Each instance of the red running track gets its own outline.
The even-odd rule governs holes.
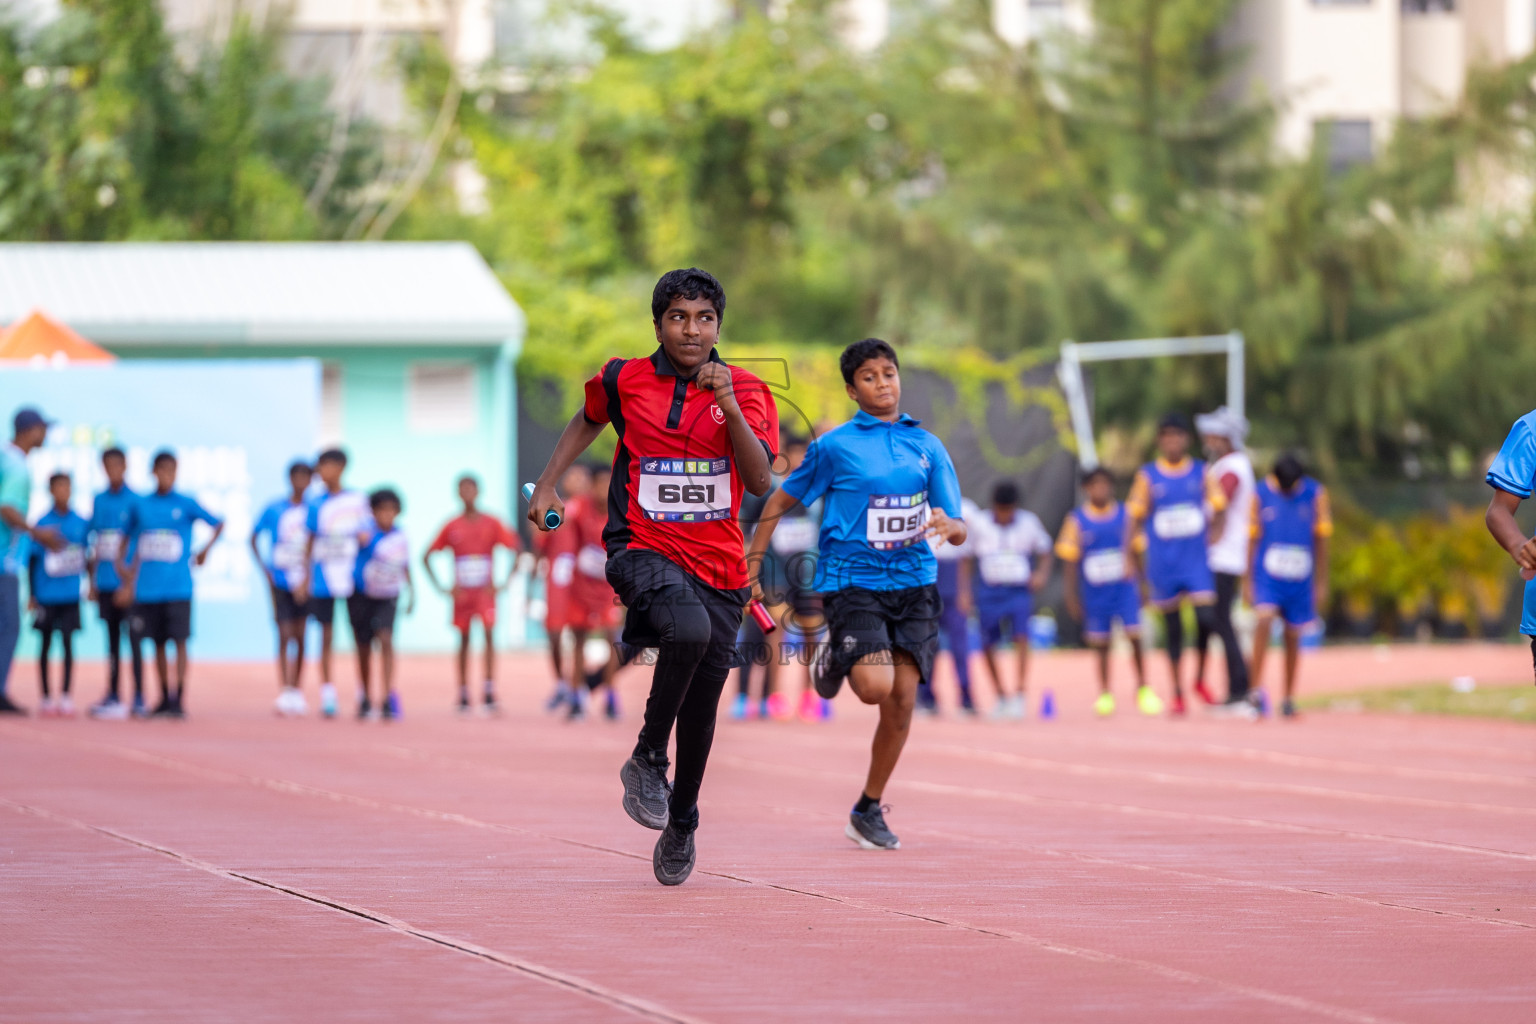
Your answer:
[[[683,888],[663,889],[650,876],[651,834],[620,811],[617,770],[632,744],[636,721],[561,723],[540,714],[541,663],[514,659],[511,707],[503,719],[458,719],[449,712],[446,661],[413,660],[405,672],[406,720],[392,724],[273,719],[268,669],[197,667],[189,722],[3,721],[0,734],[0,1021],[818,1021],[1532,1021],[1536,1000],[1536,729],[1470,720],[1330,715],[1256,725],[1214,720],[1091,719],[1082,659],[1057,655],[1037,661],[1035,681],[1060,686],[1059,720],[1002,724],[921,719],[887,797],[902,851],[860,852],[840,834],[861,779],[873,717],[843,697],[833,723],[722,723],[703,797],[699,868]],[[1523,677],[1525,651],[1493,647],[1433,655],[1482,679]],[[1376,655],[1330,651],[1307,662],[1315,685],[1365,685]],[[1434,665],[1428,654],[1394,661],[1377,682]],[[631,710],[643,696],[644,673],[624,682]]]

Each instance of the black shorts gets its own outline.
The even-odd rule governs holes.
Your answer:
[[[136,642],[148,639],[158,645],[173,640],[183,644],[191,635],[191,600],[176,601],[138,603],[133,608],[129,622],[132,639]]]
[[[34,620],[35,628],[41,633],[58,632],[68,634],[78,631],[81,627],[81,611],[79,601],[67,604],[39,604]]]
[[[361,648],[370,645],[379,633],[392,630],[396,618],[397,598],[376,598],[361,594],[353,594],[347,601],[348,614],[356,645]]]
[[[328,597],[319,597],[311,596],[305,605],[305,612],[323,626],[331,626],[334,622],[336,599]]]
[[[942,604],[936,585],[930,585],[887,591],[876,591],[852,587],[824,595],[823,600],[827,624],[831,669],[843,676],[861,659],[873,653],[900,648],[912,656],[917,663],[923,682],[931,682],[933,664],[939,645],[939,620]]]
[[[610,555],[606,570],[607,578],[627,611],[622,640],[624,644],[639,648],[660,647],[661,639],[647,615],[651,597],[658,591],[671,586],[683,586],[692,590],[708,613],[712,627],[710,635],[733,648],[750,592],[748,588],[730,589],[718,588],[705,583],[659,553],[644,549],[626,549]]]
[[[290,591],[277,587],[271,587],[274,618],[277,623],[281,624],[304,620],[311,612],[312,601],[298,602]]]
[[[119,626],[127,620],[130,614],[130,609],[116,603],[117,590],[111,591],[98,591],[97,608],[101,621],[109,627]]]

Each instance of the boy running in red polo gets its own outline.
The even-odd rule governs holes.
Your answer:
[[[713,276],[695,268],[664,274],[653,292],[652,313],[658,348],[650,357],[611,360],[586,385],[586,403],[564,430],[530,500],[529,521],[542,531],[547,510],[565,511],[553,485],[610,422],[618,435],[606,529],[607,577],[628,610],[623,639],[628,646],[660,648],[643,724],[634,753],[621,770],[624,810],[639,824],[662,831],[653,853],[653,871],[661,884],[678,885],[688,877],[696,860],[697,799],[713,737],[717,705],[733,659],[735,641],[748,595],[742,533],[737,519],[744,489],[766,493],[778,430],[777,409],[765,385],[749,372],[726,365],[715,351],[725,304],[724,290]],[[677,728],[677,766],[672,786],[667,782],[667,747],[674,723]]]
[[[493,579],[494,552],[499,545],[515,555],[521,549],[518,539],[500,519],[479,510],[477,504],[479,492],[478,481],[467,473],[458,480],[458,493],[464,507],[462,514],[446,523],[423,557],[423,567],[430,582],[437,590],[453,598],[453,624],[460,634],[457,664],[458,710],[465,715],[471,710],[468,682],[469,658],[472,625],[477,618],[481,623],[484,646],[484,676],[483,707],[487,714],[494,714],[498,709],[495,693],[495,651],[492,633],[495,625],[497,596],[511,581],[511,569],[499,585]],[[447,548],[454,554],[454,580],[451,588],[442,586],[434,572],[430,556]]]

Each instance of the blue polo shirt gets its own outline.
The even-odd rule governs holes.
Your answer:
[[[1493,487],[1524,499],[1531,497],[1536,483],[1536,411],[1532,411],[1515,422],[1509,434],[1490,467],[1485,479]],[[1536,579],[1525,583],[1521,634],[1536,637]]]
[[[10,441],[0,441],[0,505],[10,505],[25,518],[29,508],[31,489],[31,480],[25,454]],[[0,574],[20,575],[24,556],[22,552],[25,534],[11,529],[0,519]]]
[[[30,581],[33,597],[40,605],[63,605],[78,604],[81,597],[81,581],[86,569],[86,541],[89,527],[86,520],[70,509],[63,514],[51,509],[34,524],[39,528],[49,528],[57,532],[66,544],[59,551],[50,551],[41,544],[30,544]]]
[[[960,489],[952,461],[941,441],[907,413],[889,423],[860,410],[850,421],[820,436],[810,445],[803,462],[781,485],[784,492],[807,506],[819,498],[824,500],[818,541],[819,555],[813,589],[824,594],[852,587],[878,591],[896,590],[936,583],[937,561],[924,535],[933,506],[958,519],[962,514]]]
[[[138,558],[139,565],[135,596],[136,603],[155,603],[190,600],[194,594],[191,570],[193,524],[198,520],[217,527],[221,521],[203,508],[194,498],[173,490],[167,494],[152,492],[141,497],[133,508],[129,531],[129,559]]]
[[[124,486],[116,490],[106,489],[96,496],[89,524],[93,554],[97,560],[96,585],[100,593],[110,593],[120,588],[121,582],[114,564],[123,554],[133,507],[138,502],[138,494]]]

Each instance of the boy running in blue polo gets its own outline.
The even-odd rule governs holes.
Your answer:
[[[880,800],[906,741],[920,681],[930,679],[938,642],[940,600],[936,586],[937,563],[927,538],[935,535],[956,546],[966,540],[958,480],[951,460],[941,441],[899,410],[901,385],[896,352],[883,340],[867,339],[847,347],[839,364],[848,394],[860,407],[852,420],[822,435],[810,445],[803,462],[768,500],[748,554],[748,566],[759,566],[780,518],[795,505],[824,500],[814,589],[823,595],[829,642],[819,647],[812,672],[817,694],[830,700],[846,678],[860,700],[881,709],[866,783],[844,833],[864,849],[898,849],[899,839],[885,824]]]
[[[1495,491],[1485,516],[1486,525],[1493,537],[1510,555],[1518,567],[1525,584],[1520,632],[1531,639],[1533,665],[1536,665],[1536,538],[1528,538],[1515,519],[1515,514],[1522,500],[1530,498],[1536,485],[1536,410],[1516,420],[1486,475],[1486,481]]]
[[[51,529],[65,540],[64,546],[55,551],[34,545],[29,561],[29,580],[31,588],[31,605],[40,637],[39,674],[41,693],[40,715],[72,717],[75,713],[71,692],[73,664],[73,637],[81,625],[80,603],[83,577],[87,571],[86,548],[89,523],[70,508],[72,486],[68,474],[56,473],[50,477],[49,488],[54,506],[37,521],[36,529]],[[48,666],[54,633],[59,635],[62,659],[62,677],[58,702],[51,700]]]
[[[1097,653],[1100,690],[1094,709],[1102,718],[1114,714],[1116,705],[1109,681],[1109,649],[1114,623],[1118,620],[1131,645],[1137,682],[1137,707],[1143,714],[1156,715],[1164,711],[1162,700],[1146,685],[1141,641],[1140,602],[1133,557],[1127,553],[1127,515],[1124,505],[1115,500],[1113,479],[1108,470],[1098,466],[1083,475],[1085,502],[1068,515],[1057,538],[1056,554],[1067,566],[1063,575],[1065,599],[1069,613],[1082,624],[1085,643]]]
[[[96,495],[89,523],[90,535],[88,557],[92,587],[90,596],[107,631],[108,689],[102,701],[90,708],[92,717],[113,720],[125,719],[131,709],[120,700],[120,657],[128,611],[116,599],[121,582],[115,566],[122,557],[132,510],[139,496],[125,485],[126,458],[122,448],[112,447],[102,452],[101,461],[109,486]],[[143,663],[139,644],[129,642],[133,689],[132,714],[142,718],[147,712],[143,697]]]
[[[296,584],[292,595],[301,604],[308,603],[310,613],[322,626],[320,662],[322,684],[320,692],[321,710],[325,717],[334,718],[339,707],[332,676],[333,627],[337,600],[348,600],[355,592],[354,582],[360,535],[367,527],[370,515],[367,496],[360,491],[346,489],[342,483],[348,457],[342,450],[333,448],[319,453],[316,468],[325,486],[325,491],[310,501],[307,522],[308,535],[306,557],[307,577]]]
[[[1272,625],[1277,616],[1283,621],[1285,658],[1283,716],[1295,716],[1294,694],[1302,629],[1313,622],[1327,595],[1327,545],[1333,529],[1327,492],[1319,482],[1305,475],[1300,462],[1293,454],[1279,456],[1270,476],[1256,485],[1251,532],[1252,536],[1246,598],[1256,611],[1252,665],[1252,685],[1256,694],[1261,688],[1263,667]]]
[[[252,552],[267,578],[278,635],[278,663],[281,688],[275,706],[276,713],[283,716],[302,716],[308,711],[301,687],[308,605],[295,597],[294,589],[308,577],[309,509],[306,495],[313,477],[312,468],[302,460],[289,465],[290,494],[272,501],[261,513],[252,531],[250,542]],[[263,554],[260,543],[266,537],[267,553]]]
[[[354,594],[347,604],[357,652],[361,692],[357,716],[362,721],[374,716],[371,691],[373,646],[378,646],[381,666],[382,686],[379,712],[384,720],[398,719],[401,708],[395,685],[393,631],[399,598],[403,587],[407,595],[405,614],[413,610],[415,594],[409,566],[409,551],[407,537],[395,524],[402,510],[402,500],[396,491],[385,487],[368,496],[372,519],[360,538],[361,544],[354,581]]]
[[[1137,537],[1145,536],[1146,570],[1144,585],[1150,588],[1152,603],[1163,613],[1172,678],[1171,714],[1181,716],[1186,710],[1180,675],[1183,647],[1182,604],[1193,604],[1198,623],[1214,629],[1215,580],[1207,562],[1207,538],[1220,536],[1224,526],[1225,494],[1206,474],[1204,463],[1188,456],[1192,428],[1184,415],[1172,412],[1160,421],[1157,442],[1159,456],[1138,472],[1126,505],[1129,516],[1128,544],[1139,544]]]
[[[161,451],[152,459],[156,490],[141,497],[132,509],[125,560],[118,570],[123,582],[118,592],[119,602],[133,602],[130,623],[131,642],[137,644],[146,639],[153,641],[161,699],[151,715],[175,718],[184,718],[184,695],[188,664],[187,643],[191,634],[192,565],[201,566],[223,530],[224,522],[207,511],[193,498],[174,489],[178,461],[170,451]],[[207,545],[193,555],[193,523],[201,521],[214,528]],[[167,645],[176,643],[175,684],[170,684]]]

